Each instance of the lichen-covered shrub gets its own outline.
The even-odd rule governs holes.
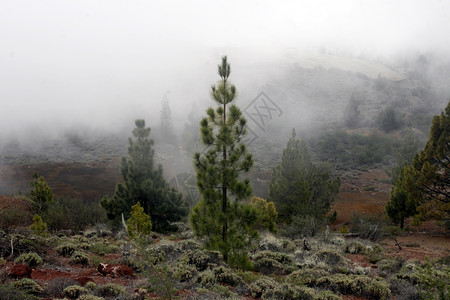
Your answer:
[[[294,243],[291,241],[287,239],[279,239],[273,236],[270,235],[266,237],[262,239],[261,239],[258,245],[259,250],[263,251],[282,252],[291,252],[295,251],[296,247]]]
[[[342,297],[336,295],[330,291],[321,291],[316,295],[315,295],[313,299],[316,300],[342,300]]]
[[[213,251],[198,249],[196,250],[189,250],[182,255],[179,261],[186,264],[194,265],[199,272],[203,271],[209,268],[211,269],[220,265],[223,261],[223,257],[221,253],[217,251]]]
[[[188,240],[184,240],[180,241],[177,245],[177,248],[184,252],[184,251],[191,250],[196,250],[201,248],[201,244],[197,241],[193,239],[186,239]]]
[[[86,283],[85,286],[85,287],[91,291],[94,291],[97,286],[94,282],[90,281]]]
[[[324,263],[328,266],[333,269],[341,269],[346,268],[348,264],[348,260],[343,256],[339,254],[332,250],[325,249],[320,251],[319,251],[314,254],[313,257]]]
[[[89,294],[84,294],[86,295],[82,295],[76,300],[104,300],[104,298],[103,297],[99,297]]]
[[[179,263],[175,264],[171,267],[172,278],[179,280],[182,282],[188,281],[192,279],[196,276],[198,272],[195,266],[187,264]]]
[[[227,267],[223,266],[220,266],[213,269],[212,268],[212,272],[213,272],[217,282],[223,284],[234,286],[235,286],[239,285],[243,283],[243,280],[231,269]]]
[[[265,257],[262,257],[254,262],[254,270],[266,275],[274,274],[277,275],[285,274],[286,272],[284,265],[277,261],[273,259]]]
[[[28,278],[24,278],[11,283],[10,282],[10,286],[15,289],[25,292],[25,293],[30,295],[37,296],[43,292],[43,290],[38,283],[31,279]]]
[[[295,285],[305,285],[311,287],[315,286],[319,278],[324,277],[329,275],[329,273],[322,269],[315,268],[311,269],[302,269],[292,272],[294,273],[289,274],[287,278],[289,282]]]
[[[260,298],[266,291],[275,289],[280,284],[277,282],[269,277],[262,277],[257,280],[248,286],[252,296],[256,298]]]
[[[351,241],[345,245],[345,249],[343,250],[347,253],[352,254],[366,254],[366,247],[361,243],[357,241]]]
[[[103,241],[101,242],[96,242],[89,245],[89,251],[95,254],[102,256],[108,253],[114,253],[119,251],[119,247],[113,244]]]
[[[211,287],[217,283],[217,282],[216,278],[212,270],[205,270],[198,275],[196,281],[203,287]]]
[[[380,274],[384,276],[387,276],[394,273],[399,272],[402,267],[403,263],[401,260],[395,259],[387,258],[379,261],[376,264]]]
[[[33,252],[31,253],[25,253],[16,258],[14,262],[17,263],[22,263],[27,265],[31,268],[35,267],[43,263],[43,260],[37,253]]]
[[[89,264],[89,258],[87,254],[83,252],[79,251],[75,251],[72,255],[70,259],[70,263],[73,264],[80,264],[85,266]]]
[[[293,257],[284,253],[268,251],[262,251],[257,253],[257,254],[253,256],[253,260],[256,261],[263,258],[267,258],[272,259],[284,265],[288,265],[293,263]]]
[[[337,274],[328,276],[317,279],[317,287],[329,289],[345,294],[355,295],[372,299],[388,299],[391,294],[388,283],[381,278],[377,277],[372,278],[368,276],[360,275],[350,275]]]
[[[66,243],[61,245],[57,247],[56,246],[56,250],[60,255],[65,256],[70,256],[77,250],[77,246],[75,244],[71,243]]]
[[[121,285],[116,284],[112,283],[107,283],[107,284],[95,287],[95,294],[102,297],[117,297],[117,296],[126,294],[126,288]]]
[[[17,289],[10,285],[6,285],[0,284],[0,299],[17,300],[34,300],[38,299],[37,297],[32,295],[28,294],[24,291]]]
[[[63,295],[68,298],[71,299],[78,299],[81,295],[86,294],[90,293],[89,292],[87,289],[78,285],[67,286],[63,291]]]
[[[261,297],[263,300],[268,299],[298,299],[313,300],[316,293],[313,289],[304,287],[292,286],[288,284],[284,283],[285,284],[279,284],[273,289],[266,289],[264,293],[263,293]]]

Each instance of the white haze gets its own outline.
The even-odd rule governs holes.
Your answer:
[[[216,66],[222,55],[228,54],[232,65],[233,81],[239,89],[245,89],[247,84],[263,84],[267,75],[262,67],[256,75],[245,69],[265,61],[275,62],[289,49],[315,52],[319,49],[375,60],[386,60],[400,54],[436,53],[444,56],[450,53],[450,0],[399,1],[314,0],[306,1],[197,1],[53,0],[0,0],[0,141],[15,136],[36,136],[39,132],[52,136],[74,126],[92,130],[113,130],[132,126],[135,118],[145,118],[150,125],[158,124],[162,96],[167,90],[175,120],[183,120],[193,102],[202,103],[208,100],[209,86],[217,80]]]

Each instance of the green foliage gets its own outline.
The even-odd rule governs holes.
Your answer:
[[[43,216],[49,228],[53,230],[74,230],[78,231],[83,230],[87,227],[99,223],[106,222],[106,215],[104,210],[99,205],[98,201],[87,200],[74,198],[57,198],[54,205],[50,207]]]
[[[275,206],[273,202],[268,202],[264,199],[259,197],[254,196],[250,199],[250,203],[254,206],[259,210],[259,219],[256,223],[262,224],[262,228],[271,232],[275,234],[278,230],[276,226],[276,222],[278,215]]]
[[[419,293],[422,299],[450,299],[450,269],[449,265],[437,265],[428,260],[422,267],[417,267],[416,272],[416,276],[418,277],[419,287]]]
[[[336,274],[331,276],[321,277],[317,282],[317,286],[329,289],[345,294],[355,295],[372,299],[389,299],[391,292],[389,288],[389,284],[385,281],[378,277],[372,278],[368,276],[362,275],[350,275]]]
[[[66,256],[70,256],[76,251],[78,247],[74,244],[70,243],[65,243],[56,247],[56,251],[61,255]]]
[[[361,101],[357,99],[356,98],[355,94],[352,94],[351,98],[346,106],[344,110],[344,118],[345,124],[349,127],[354,127],[358,125],[360,113],[359,106],[361,103]]]
[[[89,290],[85,288],[78,285],[67,286],[63,291],[63,295],[68,298],[71,299],[77,299],[81,296],[89,293]]]
[[[4,230],[8,232],[12,227],[18,226],[22,226],[25,224],[29,224],[31,217],[30,213],[17,206],[12,206],[12,207],[5,209],[0,209],[0,227]]]
[[[46,212],[49,207],[54,203],[54,196],[52,190],[48,185],[47,182],[43,176],[38,176],[35,172],[32,177],[31,185],[33,189],[29,193],[30,202],[32,203],[33,211],[37,214],[41,215]]]
[[[317,268],[305,268],[307,269],[302,269],[292,272],[294,273],[289,274],[287,278],[290,283],[296,285],[305,285],[309,287],[314,287],[316,284],[319,278],[324,277],[329,275],[329,273],[325,270]]]
[[[15,287],[11,284],[6,285],[4,284],[0,284],[0,299],[11,300],[34,300],[38,299],[37,297],[29,294],[25,291],[17,288]]]
[[[80,264],[86,266],[89,264],[89,256],[85,253],[80,251],[76,251],[71,255],[70,259],[70,263],[73,264]]]
[[[424,149],[413,159],[412,167],[408,170],[416,180],[414,186],[407,190],[407,194],[414,195],[419,194],[421,202],[420,210],[424,216],[428,215],[445,220],[449,220],[450,210],[450,182],[448,179],[450,176],[450,101],[444,111],[433,119],[429,137]]]
[[[269,277],[262,277],[257,280],[248,286],[252,296],[256,298],[260,298],[266,291],[274,290],[279,284],[273,279]]]
[[[34,253],[26,253],[22,254],[18,257],[15,259],[15,263],[22,263],[26,264],[31,268],[35,267],[43,263],[43,261],[41,257],[36,253],[32,252]]]
[[[346,253],[353,254],[365,254],[367,253],[367,249],[366,248],[361,242],[356,241],[352,241],[347,243],[346,244],[344,250]]]
[[[246,133],[246,120],[237,106],[231,103],[237,95],[236,87],[228,82],[231,69],[226,57],[223,57],[218,69],[221,80],[211,88],[211,96],[218,106],[215,110],[211,107],[207,111],[207,117],[200,122],[202,140],[207,148],[204,152],[194,154],[194,165],[197,175],[197,185],[201,193],[202,198],[192,211],[190,221],[195,234],[199,237],[206,239],[206,246],[211,249],[215,249],[221,251],[227,261],[230,256],[240,257],[236,260],[245,260],[246,248],[257,233],[254,228],[258,219],[258,210],[252,206],[238,204],[238,201],[249,197],[252,191],[248,179],[239,181],[239,173],[248,171],[253,163],[252,155],[248,153],[245,144],[240,141]]]
[[[37,296],[41,294],[43,290],[36,281],[33,280],[28,278],[24,278],[10,283],[10,286],[16,289],[24,292],[29,295]]]
[[[297,139],[294,129],[292,134],[282,155],[281,163],[273,170],[271,182],[269,188],[269,200],[275,202],[280,219],[289,224],[292,222],[294,216],[312,216],[322,220],[329,210],[335,194],[339,191],[340,183],[339,178],[331,179],[328,171],[313,164],[305,142]]]
[[[292,239],[296,239],[302,237],[314,237],[318,233],[325,222],[325,218],[319,219],[313,216],[295,215],[292,219],[291,223],[285,226],[280,232],[283,236],[286,236]]]
[[[182,195],[171,188],[163,177],[163,170],[161,166],[155,167],[154,162],[154,157],[153,140],[149,139],[150,132],[150,128],[145,127],[145,121],[140,119],[135,121],[136,128],[133,131],[134,138],[129,138],[128,157],[122,157],[121,166],[121,171],[123,183],[117,184],[115,194],[111,197],[103,197],[100,202],[102,207],[106,210],[108,218],[119,222],[122,213],[127,220],[130,216],[131,207],[137,203],[140,203],[144,210],[151,218],[154,230],[159,232],[164,231],[172,231],[176,229],[169,223],[178,221],[185,215],[185,211],[183,207]]]
[[[47,234],[47,224],[43,222],[42,217],[37,214],[33,216],[33,223],[34,224],[30,225],[30,229],[36,234],[44,236]]]
[[[143,207],[141,207],[140,203],[136,203],[136,204],[132,206],[130,215],[132,216],[127,220],[127,231],[131,238],[139,237],[142,235],[150,235],[152,226],[150,216],[145,213]]]
[[[324,249],[314,253],[313,257],[322,262],[329,268],[335,270],[341,270],[347,267],[348,265],[348,261],[345,257],[338,253],[332,250],[328,249]]]
[[[415,180],[411,166],[406,165],[401,171],[395,184],[391,191],[390,200],[386,205],[386,212],[389,217],[394,223],[399,224],[402,230],[404,226],[404,221],[407,217],[415,215],[417,212],[417,200],[416,195],[407,192],[414,188]]]
[[[125,295],[126,294],[126,290],[124,286],[112,283],[109,283],[95,287],[95,294],[102,297],[117,297],[121,295]]]
[[[389,132],[400,128],[401,126],[401,121],[399,117],[397,112],[394,107],[390,106],[381,111],[377,118],[377,122],[380,129],[386,132]]]

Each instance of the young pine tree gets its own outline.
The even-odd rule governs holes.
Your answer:
[[[125,218],[129,218],[132,206],[139,202],[143,208],[145,213],[151,217],[153,227],[155,231],[169,231],[174,229],[169,223],[180,220],[185,213],[182,203],[182,195],[171,188],[163,177],[163,171],[161,165],[155,167],[154,162],[154,158],[153,140],[149,139],[150,132],[150,128],[145,127],[145,120],[135,120],[136,127],[133,131],[134,139],[129,137],[128,157],[122,157],[121,166],[121,172],[124,183],[117,184],[115,194],[111,197],[103,197],[100,203],[107,213],[108,218],[118,221],[123,213]]]
[[[41,215],[47,211],[50,205],[54,204],[54,196],[51,188],[49,187],[47,182],[43,176],[38,176],[35,172],[32,177],[31,185],[33,188],[29,193],[30,202],[32,203],[33,211],[37,214]]]
[[[324,219],[325,215],[329,210],[335,194],[339,191],[340,183],[339,178],[331,179],[328,171],[322,168],[316,166],[311,162],[309,153],[305,142],[297,139],[294,129],[292,135],[287,144],[286,148],[283,152],[280,165],[273,170],[271,182],[269,186],[269,201],[273,201],[276,205],[279,219],[284,221],[289,224],[293,219],[293,217],[300,217],[311,216],[319,220]]]
[[[235,86],[229,83],[230,66],[225,55],[218,69],[220,80],[217,85],[212,85],[211,96],[218,106],[215,110],[211,107],[207,111],[207,117],[201,120],[201,135],[203,143],[208,147],[205,152],[194,154],[194,164],[197,174],[197,184],[202,197],[198,204],[193,208],[190,219],[193,230],[197,236],[204,237],[208,248],[220,250],[226,260],[235,259],[243,254],[243,250],[248,242],[255,236],[256,232],[253,228],[254,224],[257,220],[257,210],[253,207],[241,205],[238,201],[250,196],[252,191],[248,179],[241,181],[239,177],[240,172],[247,172],[253,164],[253,160],[241,138],[246,134],[246,120],[237,106],[231,103],[235,98],[237,94]]]

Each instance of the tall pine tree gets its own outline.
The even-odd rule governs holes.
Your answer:
[[[269,186],[269,201],[273,201],[276,206],[279,218],[277,219],[290,223],[294,217],[303,216],[312,216],[318,219],[323,219],[325,215],[329,210],[333,201],[334,194],[339,191],[340,183],[339,178],[331,179],[329,172],[326,169],[318,167],[311,162],[310,156],[305,141],[296,139],[295,129],[292,134],[282,155],[281,163],[273,170],[271,182]]]
[[[216,109],[211,108],[207,109],[207,117],[201,120],[201,135],[203,143],[208,147],[205,152],[194,154],[194,164],[197,174],[197,182],[202,198],[191,212],[191,225],[196,235],[205,238],[207,247],[221,251],[225,259],[241,257],[241,251],[256,234],[252,227],[257,220],[257,210],[249,206],[241,205],[238,201],[250,196],[252,191],[248,179],[239,181],[239,172],[247,172],[253,164],[253,160],[241,138],[246,134],[246,120],[237,106],[231,103],[237,95],[236,87],[228,82],[231,70],[226,55],[218,67],[220,79],[217,85],[213,85],[211,89],[211,96],[218,105]]]
[[[151,217],[153,227],[155,231],[166,231],[174,229],[169,222],[179,221],[185,213],[182,203],[182,197],[180,193],[171,188],[163,177],[163,170],[161,165],[155,167],[154,162],[154,157],[153,140],[149,138],[150,134],[150,128],[145,127],[145,121],[140,119],[135,121],[136,128],[133,131],[134,139],[129,137],[128,157],[122,157],[120,170],[122,175],[123,183],[117,184],[115,194],[111,197],[103,197],[100,203],[107,212],[108,218],[118,220],[122,213],[127,220],[130,216],[131,207],[138,203],[143,207],[145,213]]]

